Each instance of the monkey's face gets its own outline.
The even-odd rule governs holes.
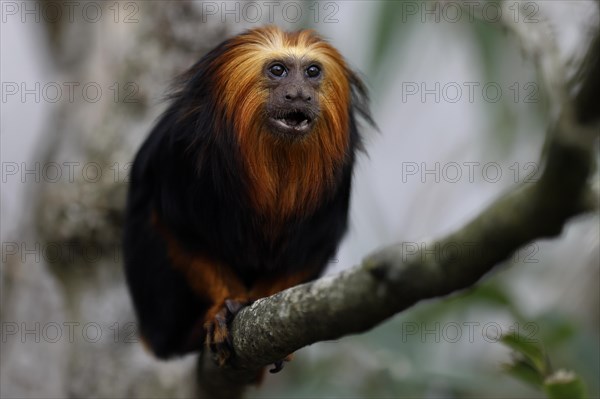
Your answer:
[[[208,67],[215,75],[211,78],[216,89],[217,109],[223,111],[223,120],[231,121],[240,147],[255,153],[260,146],[265,152],[279,150],[283,145],[293,151],[306,151],[310,148],[321,156],[324,152],[331,151],[331,155],[341,159],[347,151],[351,101],[351,79],[353,75],[338,51],[312,31],[306,30],[288,33],[274,26],[269,26],[249,31],[233,38],[223,46],[222,52]]]
[[[302,137],[308,134],[313,128],[320,112],[318,91],[322,81],[322,66],[317,62],[293,57],[289,57],[282,60],[277,60],[267,63],[264,70],[269,94],[266,110],[269,128],[273,133],[282,135],[293,139]]]

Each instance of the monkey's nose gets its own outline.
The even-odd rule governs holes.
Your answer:
[[[312,99],[311,95],[305,91],[300,88],[293,88],[286,91],[285,98],[288,101],[297,101],[310,102]]]

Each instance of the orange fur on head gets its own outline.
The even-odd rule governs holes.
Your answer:
[[[214,69],[217,74],[219,103],[227,120],[233,121],[241,156],[248,172],[250,195],[253,205],[261,214],[274,219],[283,220],[291,216],[305,214],[313,210],[336,180],[336,174],[349,152],[349,126],[351,94],[350,82],[353,74],[338,51],[312,31],[307,30],[291,33],[284,32],[274,25],[250,31],[234,38]],[[264,109],[269,97],[264,70],[266,63],[289,57],[318,62],[323,67],[323,78],[318,89],[320,112],[312,132],[300,140],[284,140],[268,131]]]

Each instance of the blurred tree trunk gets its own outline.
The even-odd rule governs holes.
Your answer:
[[[17,327],[20,333],[8,337],[2,348],[2,397],[193,397],[196,362],[191,358],[166,363],[157,361],[136,342],[135,320],[122,273],[120,242],[122,213],[125,200],[128,168],[135,152],[163,107],[160,102],[172,77],[182,72],[227,34],[226,24],[202,22],[200,3],[191,1],[176,2],[94,3],[102,6],[102,18],[97,22],[78,20],[82,13],[75,13],[74,23],[65,17],[54,23],[47,23],[48,43],[58,73],[57,82],[72,82],[76,95],[73,102],[68,99],[65,92],[41,142],[39,163],[43,166],[55,162],[62,167],[63,175],[55,184],[47,181],[27,188],[34,203],[34,228],[23,227],[19,237],[26,242],[26,248],[38,248],[40,257],[9,257],[4,272],[3,308],[2,317],[8,328]],[[34,331],[22,339],[23,329]],[[56,331],[63,336],[55,341]]]

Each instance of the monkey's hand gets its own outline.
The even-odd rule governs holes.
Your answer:
[[[245,306],[249,305],[251,301],[244,299],[227,299],[221,304],[216,305],[208,311],[204,327],[206,333],[205,344],[210,350],[216,363],[221,367],[233,356],[233,349],[232,342],[229,331],[229,327],[235,315]]]
[[[222,304],[214,306],[208,313],[207,320],[204,325],[206,333],[205,344],[210,350],[216,363],[221,367],[226,364],[233,354],[233,347],[231,337],[229,331],[229,327],[236,314],[244,307],[250,305],[253,301],[246,299],[227,299]],[[283,369],[284,362],[290,362],[293,358],[293,353],[289,355],[273,364],[273,368],[269,370],[272,373],[277,373]]]

